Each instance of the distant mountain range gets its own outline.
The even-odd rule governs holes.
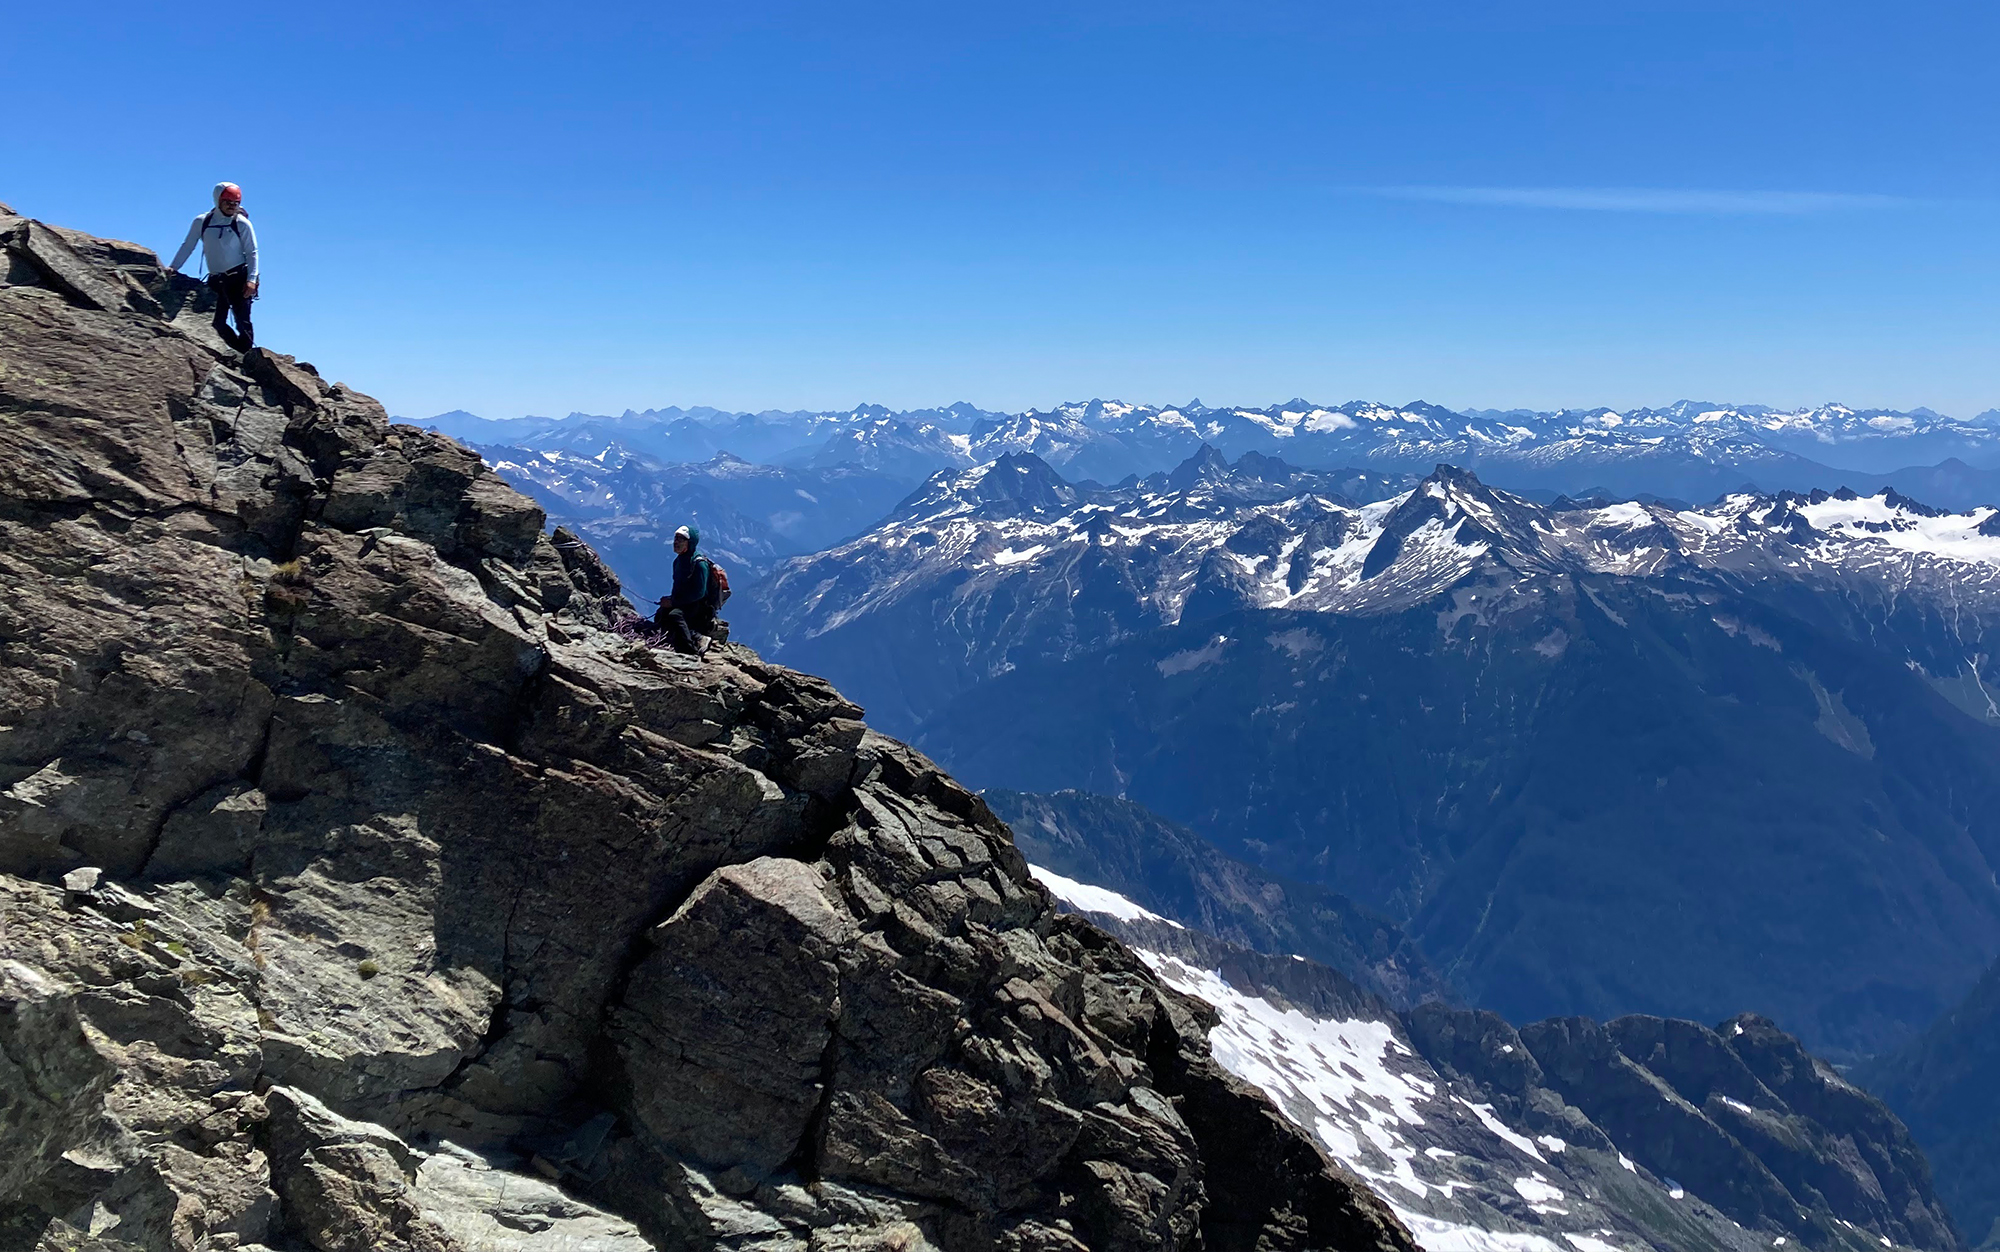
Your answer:
[[[1171,470],[1208,446],[1227,459],[1284,460],[1286,472],[1336,472],[1336,492],[1362,504],[1391,495],[1442,462],[1473,468],[1490,481],[1547,502],[1558,497],[1706,501],[1728,492],[1849,488],[1871,494],[1886,489],[1954,509],[2000,502],[2000,410],[1961,422],[1924,410],[1896,414],[1832,406],[1799,412],[1680,403],[1661,410],[1457,413],[1428,404],[1319,406],[1300,401],[1270,408],[1150,407],[1095,400],[1018,414],[995,413],[966,404],[900,412],[869,404],[841,412],[730,413],[700,408],[490,421],[464,412],[441,414],[424,424],[473,445],[511,484],[534,497],[550,515],[605,552],[640,596],[662,595],[672,530],[692,520],[743,586],[760,580],[778,558],[820,551],[869,528],[936,472],[965,470],[1010,455],[1031,454],[1072,485],[1132,484]]]
[[[702,548],[746,585],[761,577],[782,557],[814,552],[866,530],[908,493],[907,479],[854,465],[809,468],[757,465],[721,452],[698,464],[669,462],[613,444],[589,456],[575,450],[476,446],[488,465],[547,510],[551,523],[568,526],[614,565],[633,594],[655,600],[670,590],[671,538],[676,526],[693,521],[703,532]]]
[[[2000,593],[2000,511],[1946,513],[1893,494],[1733,495],[1709,507],[1528,501],[1446,468],[1389,499],[1357,505],[1323,476],[1253,457],[1229,466],[1213,451],[1125,489],[1079,488],[1027,454],[934,479],[874,531],[829,551],[784,562],[751,597],[750,632],[772,656],[819,671],[978,785],[1125,796],[1195,830],[1271,875],[1330,888],[1401,923],[1462,995],[1513,1020],[1642,1012],[1712,1021],[1754,1007],[1839,1059],[1867,1055],[1907,1039],[1964,993],[2000,947],[2000,712],[1987,696]]]
[[[609,449],[642,455],[663,462],[702,462],[722,453],[734,460],[799,468],[826,468],[838,465],[884,470],[916,482],[940,468],[973,464],[970,430],[1005,417],[958,404],[945,409],[894,412],[880,406],[864,405],[845,412],[727,413],[707,408],[630,411],[615,417],[574,413],[562,418],[485,419],[459,410],[417,422],[475,446],[513,447],[532,453],[561,452],[592,459]]]
[[[965,468],[1010,453],[1031,452],[1071,480],[1109,484],[1171,468],[1206,443],[1234,459],[1247,452],[1281,456],[1293,466],[1323,469],[1360,466],[1391,473],[1426,472],[1440,462],[1472,469],[1496,484],[1517,490],[1644,492],[1700,502],[1748,486],[1767,491],[1848,487],[1867,493],[1889,486],[1951,508],[2000,502],[2000,409],[1961,421],[1924,409],[1901,412],[1829,406],[1795,411],[1690,402],[1643,410],[1456,411],[1420,402],[1399,406],[1357,401],[1332,407],[1299,400],[1268,407],[1150,406],[1095,400],[1013,414],[990,412],[962,403],[939,409],[896,411],[869,404],[844,412],[727,413],[710,409],[664,409],[607,416],[490,420],[455,411],[424,423],[469,443],[594,455],[615,447],[669,461],[703,461],[721,451],[749,461],[806,468],[852,466],[918,481],[937,469]]]
[[[1488,487],[1470,474],[1442,467],[1411,491],[1409,477],[1304,471],[1253,453],[1231,464],[1207,447],[1176,469],[1118,489],[1075,486],[1033,455],[1008,455],[989,465],[935,477],[865,536],[783,565],[757,597],[756,636],[776,654],[811,658],[894,724],[911,727],[958,692],[1029,662],[1073,657],[1156,628],[1250,608],[1377,615],[1428,603],[1465,578],[1493,571],[1506,589],[1532,590],[1560,576],[1706,578],[1812,617],[1854,617],[1840,629],[1856,637],[1892,637],[1941,693],[1974,716],[2000,723],[2000,708],[1988,695],[1981,633],[2000,613],[2000,509],[1944,513],[1890,491],[1730,496],[1704,509],[1558,498],[1544,506]],[[1487,620],[1468,590],[1448,620]],[[877,638],[899,640],[895,656],[874,657]]]

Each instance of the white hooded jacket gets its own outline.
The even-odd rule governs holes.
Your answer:
[[[258,250],[254,228],[246,214],[240,211],[232,218],[221,213],[219,207],[222,191],[229,183],[218,183],[212,191],[213,210],[195,217],[169,268],[178,269],[191,254],[197,242],[202,245],[207,272],[211,275],[223,273],[239,266],[247,266],[247,281],[256,282],[259,278]]]

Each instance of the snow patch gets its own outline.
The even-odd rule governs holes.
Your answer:
[[[1228,641],[1226,637],[1219,636],[1200,648],[1180,651],[1170,655],[1155,664],[1162,677],[1175,676],[1221,660],[1225,646]]]
[[[1424,1126],[1418,1106],[1437,1097],[1436,1084],[1393,1067],[1392,1061],[1414,1066],[1422,1063],[1388,1023],[1372,1019],[1324,1020],[1240,992],[1213,970],[1202,970],[1170,956],[1138,950],[1137,955],[1167,983],[1218,1008],[1220,1021],[1208,1036],[1212,1053],[1224,1068],[1265,1091],[1294,1123],[1312,1132],[1331,1155],[1382,1191],[1391,1186],[1421,1199],[1435,1191],[1448,1196],[1455,1184],[1423,1180],[1413,1166],[1421,1152],[1397,1128]]]
[[[1495,1116],[1492,1104],[1474,1104],[1462,1097],[1454,1097],[1463,1106],[1474,1113],[1487,1130],[1535,1160],[1546,1163],[1546,1159],[1532,1141],[1507,1127]]]
[[[1393,1210],[1426,1252],[1567,1252],[1561,1246],[1542,1236],[1524,1232],[1504,1232],[1488,1231],[1411,1212],[1391,1203]]]
[[[1596,511],[1595,520],[1597,525],[1603,526],[1632,527],[1652,524],[1656,519],[1646,507],[1635,502],[1625,502],[1611,505]]]
[[[1178,929],[1185,929],[1181,924],[1144,908],[1124,896],[1101,887],[1080,882],[1031,864],[1029,870],[1031,876],[1059,899],[1079,911],[1103,914],[1127,921],[1144,920],[1161,922]]]
[[[1038,544],[1023,550],[1006,549],[996,553],[992,559],[994,564],[1005,567],[1027,562],[1049,550],[1047,545]]]
[[[1533,1204],[1548,1204],[1561,1202],[1566,1199],[1565,1193],[1551,1184],[1539,1173],[1530,1176],[1517,1178],[1513,1181],[1514,1189],[1526,1200]]]
[[[1820,503],[1799,503],[1797,510],[1815,530],[1849,540],[1871,541],[1900,552],[1920,554],[2000,567],[2000,536],[1981,534],[1979,528],[2000,510],[1984,506],[1965,513],[1951,513],[1930,517],[1890,505],[1886,494],[1849,500],[1829,498]]]
[[[1272,635],[1266,641],[1273,647],[1283,650],[1295,658],[1319,651],[1324,647],[1323,640],[1317,635],[1303,627],[1299,627]]]

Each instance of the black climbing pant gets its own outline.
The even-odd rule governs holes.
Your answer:
[[[216,296],[216,303],[212,324],[219,336],[236,351],[247,351],[255,344],[251,316],[251,299],[247,293],[248,277],[247,266],[240,266],[230,270],[208,276],[207,283]],[[228,319],[233,314],[236,325],[233,331],[228,324]]]
[[[686,609],[671,608],[663,602],[653,620],[666,631],[672,647],[679,653],[694,654],[699,650],[695,637],[697,633],[704,635],[710,634],[715,620],[714,609],[706,604],[697,604]]]

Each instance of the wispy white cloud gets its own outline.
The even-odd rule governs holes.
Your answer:
[[[1790,215],[1900,207],[1918,203],[1908,198],[1887,195],[1809,192],[1692,190],[1630,188],[1421,186],[1366,187],[1366,193],[1391,198],[1460,204],[1592,211],[1673,214],[1757,214]]]

